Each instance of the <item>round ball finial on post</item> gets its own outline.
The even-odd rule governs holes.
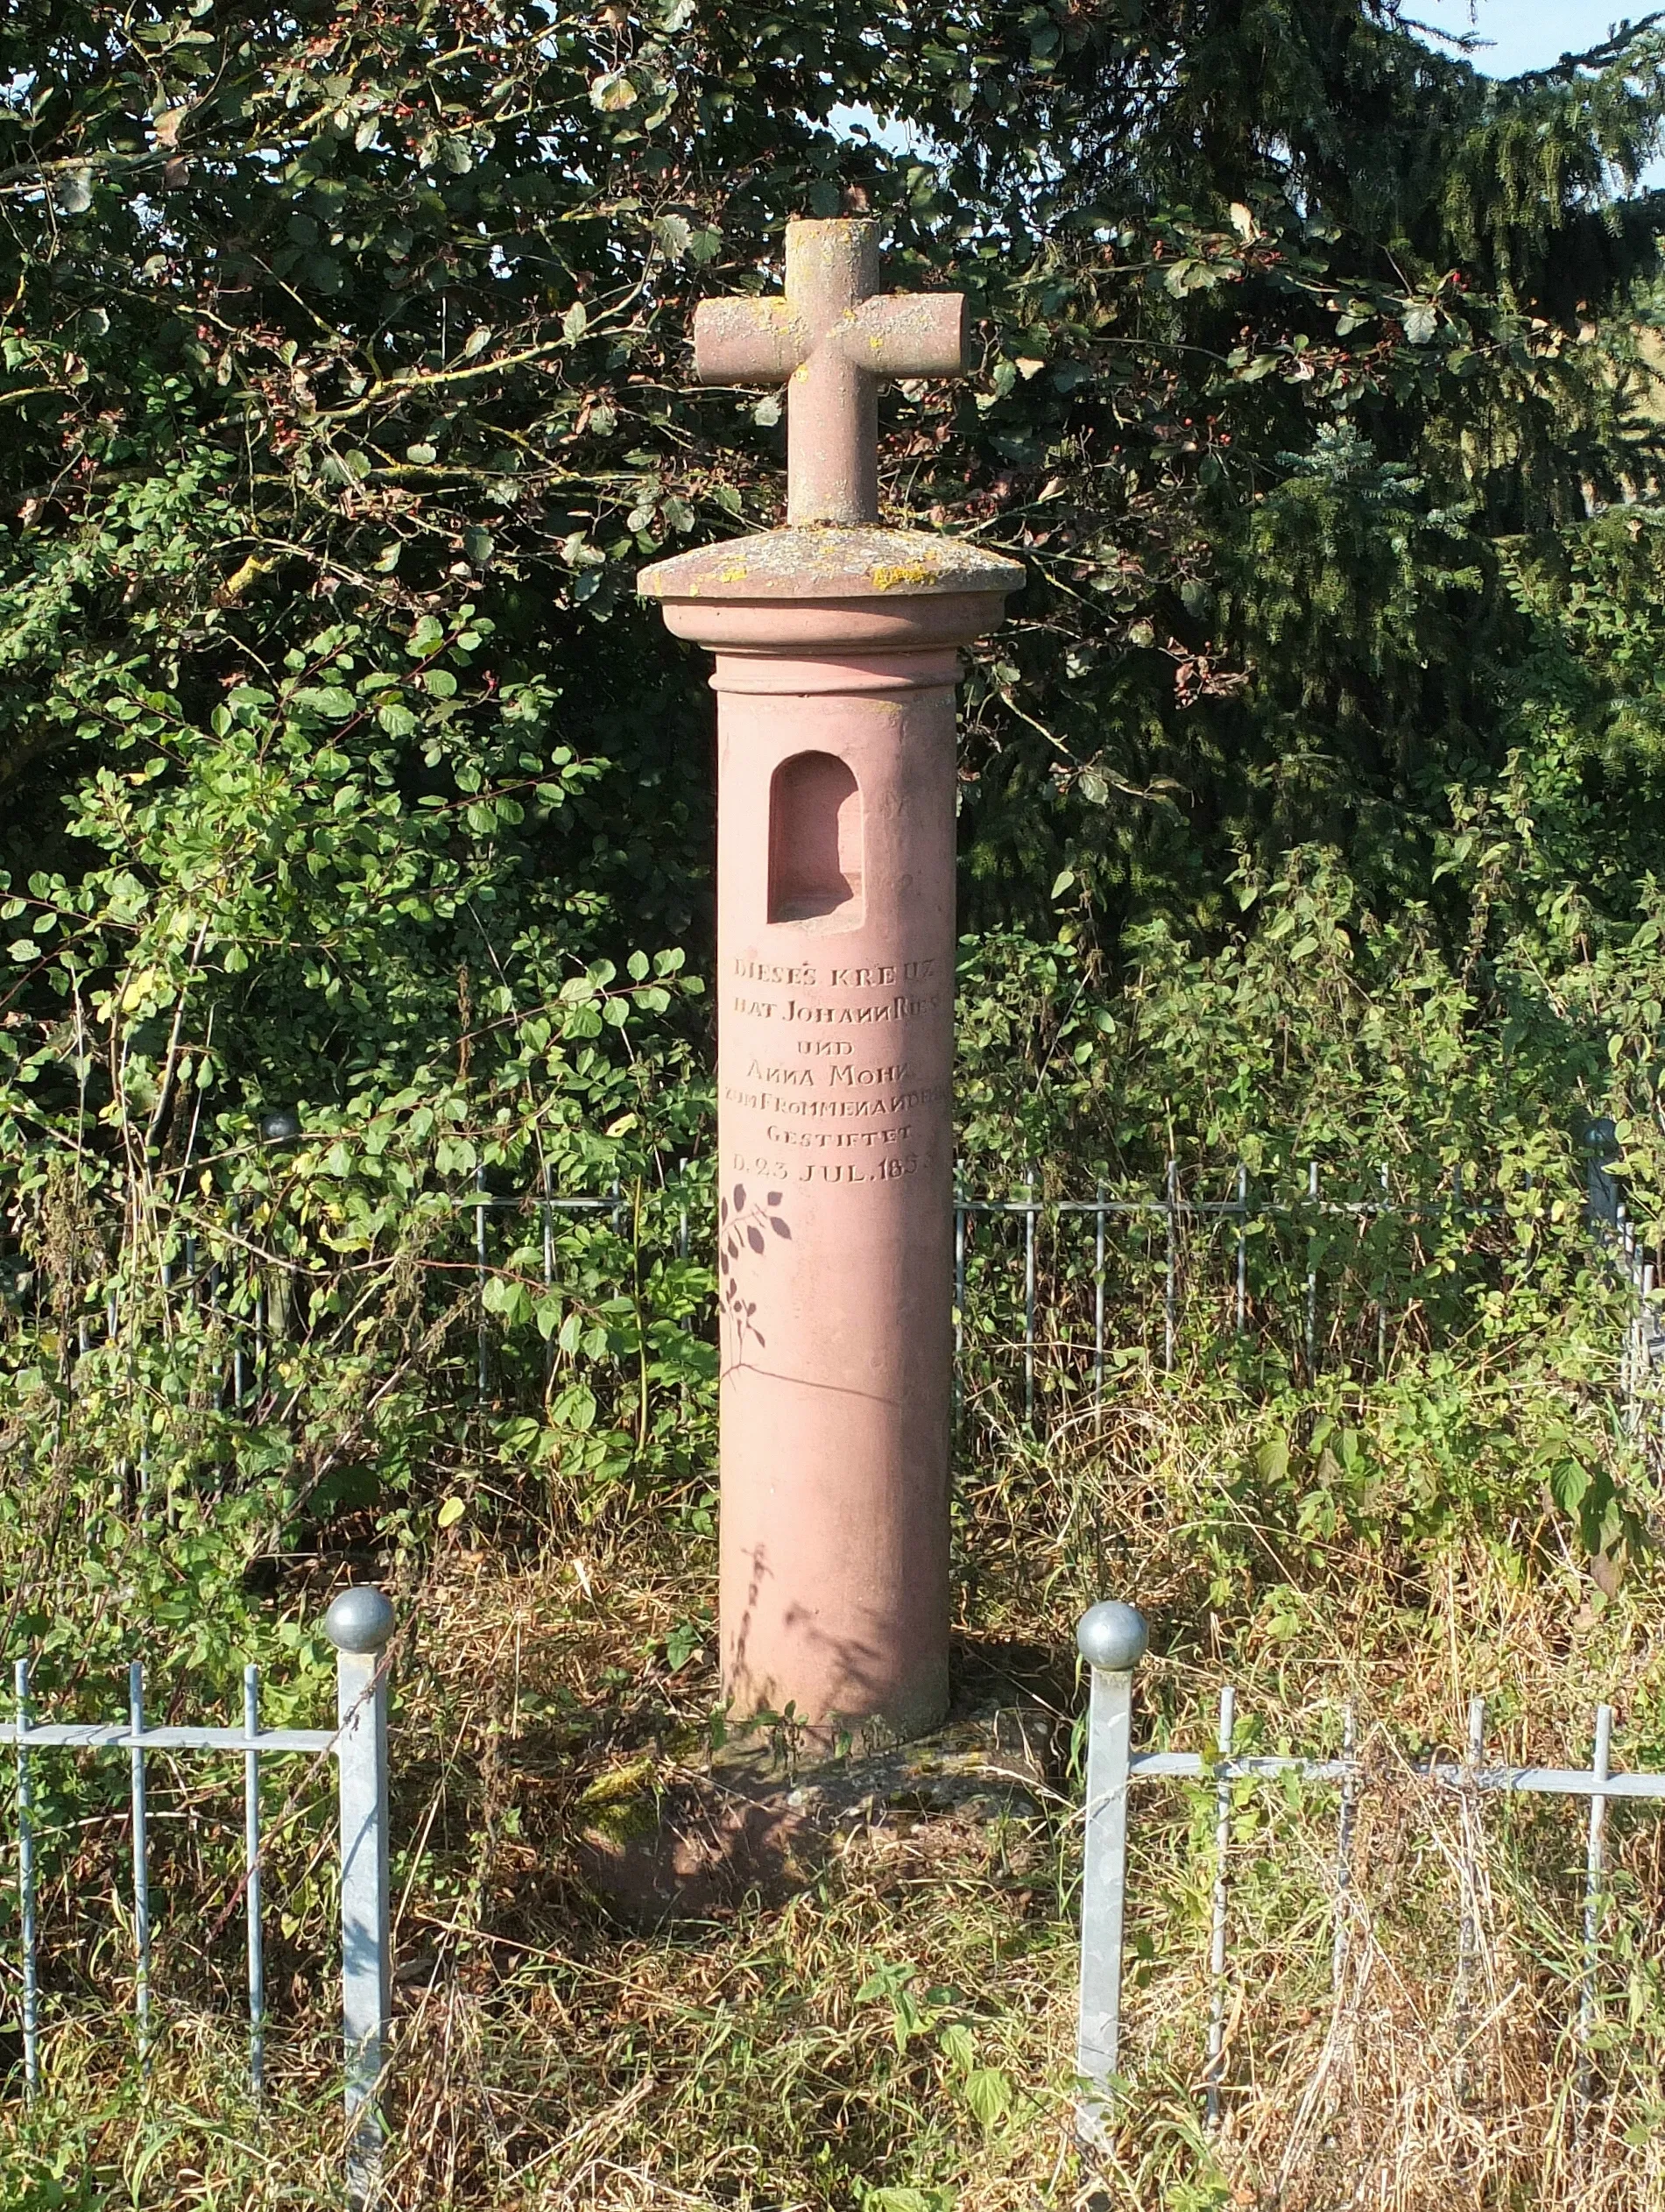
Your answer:
[[[352,1586],[335,1597],[325,1616],[324,1628],[332,1643],[342,1652],[366,1655],[379,1651],[392,1636],[395,1625],[394,1609],[385,1594],[372,1586]]]
[[[1148,1627],[1142,1615],[1133,1607],[1113,1600],[1097,1602],[1081,1618],[1076,1634],[1080,1656],[1093,1668],[1108,1672],[1131,1673],[1146,1654],[1149,1640]]]

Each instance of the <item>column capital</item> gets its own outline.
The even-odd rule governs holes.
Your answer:
[[[803,654],[806,651],[885,654],[964,646],[999,623],[1005,598],[1025,583],[1022,564],[953,537],[864,526],[784,528],[678,555],[640,572],[638,592],[659,602],[671,631],[722,654]]]

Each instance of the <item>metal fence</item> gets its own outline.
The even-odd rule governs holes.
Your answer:
[[[1135,1353],[1146,1366],[1171,1375],[1184,1353],[1252,1339],[1308,1380],[1334,1360],[1385,1372],[1401,1331],[1415,1314],[1433,1333],[1461,1311],[1448,1269],[1455,1254],[1476,1269],[1495,1268],[1500,1254],[1492,1228],[1506,1210],[1499,1193],[1467,1188],[1460,1168],[1443,1190],[1422,1193],[1396,1189],[1386,1166],[1348,1173],[1309,1161],[1293,1185],[1252,1177],[1247,1166],[1187,1169],[1169,1158],[1160,1184],[1099,1185],[1091,1198],[1048,1196],[1039,1167],[1030,1167],[1019,1195],[1004,1198],[956,1193],[955,1214],[956,1343],[963,1403],[991,1397],[1032,1426],[1041,1410],[1090,1410],[1104,1402],[1109,1358]]]
[[[1234,1785],[1245,1779],[1331,1786],[1339,1794],[1330,1904],[1332,1984],[1341,1983],[1348,1940],[1355,1823],[1366,1771],[1358,1752],[1352,1714],[1344,1714],[1341,1756],[1326,1758],[1238,1754],[1236,1693],[1222,1690],[1215,1750],[1134,1752],[1132,1739],[1132,1679],[1149,1643],[1146,1625],[1136,1608],[1111,1601],[1091,1607],[1078,1623],[1077,1647],[1090,1672],[1084,1813],[1077,2055],[1079,2135],[1089,2145],[1103,2145],[1113,2122],[1118,2081],[1131,1785],[1171,1779],[1213,1784],[1215,1795],[1209,1963],[1210,1998],[1203,2092],[1204,2116],[1210,2129],[1220,2124],[1230,1966],[1231,1857]],[[1588,1801],[1577,2008],[1572,2025],[1581,2055],[1577,2093],[1581,2108],[1591,2102],[1589,2054],[1598,2003],[1607,1808],[1614,1799],[1665,1801],[1665,1772],[1615,1771],[1611,1763],[1613,1713],[1605,1703],[1595,1709],[1592,1763],[1588,1769],[1489,1765],[1485,1762],[1486,1707],[1478,1697],[1470,1702],[1464,1756],[1406,1762],[1406,1772],[1430,1789],[1463,1793],[1547,1794]],[[1479,1948],[1477,1876],[1465,1864],[1459,1912],[1456,2002],[1461,2016],[1471,2002]]]
[[[1630,1308],[1620,1363],[1620,1382],[1626,1428],[1632,1436],[1659,1449],[1665,1442],[1665,1327],[1661,1327],[1659,1297],[1659,1254],[1646,1245],[1631,1217],[1626,1188],[1613,1171],[1612,1162],[1619,1156],[1613,1124],[1605,1119],[1591,1127],[1586,1179],[1586,1217],[1615,1280],[1622,1286]]]
[[[1279,1177],[1174,1159],[1158,1177],[1106,1180],[1088,1195],[1057,1191],[1037,1166],[1003,1196],[975,1162],[962,1163],[953,1220],[956,1404],[962,1450],[976,1453],[1103,1410],[1130,1367],[1157,1376],[1238,1353],[1302,1380],[1339,1367],[1361,1376],[1388,1372],[1403,1348],[1439,1343],[1472,1325],[1474,1292],[1544,1267],[1561,1247],[1517,1236],[1510,1195],[1476,1169],[1450,1170],[1437,1189],[1405,1189],[1379,1163],[1311,1161]],[[655,1325],[716,1342],[709,1162],[650,1155],[631,1183],[592,1191],[492,1188],[483,1167],[461,1191],[430,1191],[380,1252],[344,1269],[324,1232],[286,1219],[280,1203],[194,1201],[155,1226],[150,1262],[123,1257],[109,1283],[87,1285],[67,1331],[39,1272],[11,1278],[29,1357],[53,1340],[72,1396],[81,1360],[131,1352],[146,1334],[197,1346],[204,1396],[218,1409],[282,1423],[291,1410],[284,1363],[322,1350],[343,1310],[363,1311],[368,1285],[406,1269],[455,1400],[490,1409],[538,1409],[556,1378],[582,1377],[600,1400],[599,1419],[648,1429],[647,1393],[686,1410],[688,1385],[645,1379],[635,1347]],[[1638,1319],[1616,1371],[1633,1404],[1665,1353],[1665,1337],[1653,1322],[1654,1255],[1641,1247],[1611,1175],[1593,1163],[1586,1209],[1630,1286]],[[553,1300],[583,1324],[574,1337],[544,1326]],[[141,1438],[131,1478],[142,1491],[147,1473]]]
[[[16,1662],[14,1718],[21,2006],[25,2094],[32,2098],[41,2087],[43,2032],[38,1961],[36,1761],[47,1751],[116,1751],[129,1761],[135,2025],[140,2065],[147,2067],[157,2033],[152,1985],[147,1761],[154,1754],[209,1753],[242,1762],[250,2083],[257,2101],[265,2094],[266,2046],[260,1766],[265,1759],[289,1756],[335,1759],[338,1789],[344,2102],[349,2127],[349,2181],[361,2199],[372,2190],[383,2132],[380,2091],[391,2013],[391,1935],[388,1845],[387,1648],[394,1626],[393,1610],[379,1590],[358,1586],[338,1595],[325,1616],[324,1627],[337,1652],[337,1724],[335,1730],[261,1728],[259,1671],[244,1671],[243,1727],[146,1726],[143,1664],[130,1667],[127,1718],[109,1723],[43,1722],[33,1718],[30,1662]]]

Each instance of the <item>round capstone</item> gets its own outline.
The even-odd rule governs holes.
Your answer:
[[[330,1605],[324,1620],[325,1631],[338,1650],[356,1654],[370,1654],[381,1649],[392,1636],[395,1623],[394,1609],[385,1594],[372,1586],[355,1586],[341,1593]]]
[[[1148,1628],[1142,1615],[1133,1607],[1113,1600],[1097,1602],[1080,1618],[1076,1639],[1081,1656],[1094,1668],[1110,1671],[1127,1672],[1135,1668],[1148,1647]]]
[[[1011,594],[1027,581],[1023,565],[960,537],[864,525],[798,525],[708,545],[657,562],[638,574],[638,594],[663,601],[733,602],[823,599],[871,602],[954,594]]]

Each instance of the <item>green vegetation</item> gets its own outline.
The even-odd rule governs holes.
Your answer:
[[[1303,1255],[1258,1247],[1256,1325],[1239,1345],[1199,1288],[1171,1376],[1159,1373],[1132,1247],[1115,1283],[1114,1388],[1101,1423],[1049,1351],[1033,1432],[998,1389],[1003,1319],[991,1286],[956,1532],[966,1646],[1046,1646],[1055,1656],[1078,1604],[1113,1583],[1149,1605],[1153,1725],[1199,1742],[1228,1666],[1273,1735],[1308,1742],[1349,1688],[1367,1714],[1447,1741],[1471,1687],[1496,1693],[1512,1741],[1571,1756],[1569,1713],[1619,1702],[1626,1758],[1661,1756],[1654,1473],[1614,1390],[1624,1322],[1580,1222],[1584,1129],[1610,1115],[1633,1212],[1651,1244],[1664,1198],[1665,541],[1658,505],[1658,196],[1634,188],[1665,112],[1665,39],[1643,30],[1589,59],[1510,86],[1481,81],[1370,0],[474,9],[18,2],[0,24],[0,1501],[6,1654],[38,1653],[43,1697],[101,1714],[130,1650],[150,1658],[159,1710],[233,1695],[237,1666],[266,1665],[276,1718],[326,1693],[314,1622],[342,1561],[372,1557],[412,1622],[401,1664],[407,1993],[401,2203],[857,2207],[910,2212],[1066,2202],[1070,1832],[1060,1808],[991,1830],[878,1834],[829,1865],[806,1896],[709,1931],[622,1933],[585,1888],[583,1792],[633,1762],[661,1779],[695,1754],[715,1679],[703,1641],[710,1599],[713,1359],[699,1233],[710,1105],[709,711],[699,669],[631,596],[638,566],[675,545],[778,518],[781,428],[775,400],[688,389],[682,339],[694,300],[765,286],[787,212],[868,208],[884,223],[897,283],[971,294],[984,359],[965,387],[909,388],[884,402],[888,518],[972,534],[1029,565],[1032,581],[968,682],[963,785],[961,1097],[968,1173],[1007,1187],[1032,1159],[1052,1196],[1231,1167],[1286,1188],[1309,1157],[1347,1191],[1449,1192],[1457,1176],[1492,1207],[1482,1228],[1330,1250],[1328,1360],[1313,1374],[1290,1347]],[[1575,1855],[1571,1828],[1522,1813],[1492,1824],[1492,1970],[1483,2046],[1464,2060],[1450,1997],[1450,1858],[1383,1833],[1378,1949],[1333,2033],[1321,1886],[1284,1808],[1243,1806],[1241,1892],[1254,1996],[1232,2030],[1232,2124],[1203,2140],[1195,2087],[1204,1909],[1185,1810],[1152,1817],[1135,2042],[1140,2053],[1113,2202],[1382,2206],[1657,2201],[1658,1937],[1625,1893],[1615,1905],[1615,1982],[1630,2042],[1604,2053],[1599,2152],[1576,2151],[1559,2025]],[[283,2105],[258,2126],[224,2086],[235,2070],[237,1955],[229,1861],[202,1816],[211,1801],[180,1783],[158,1876],[173,1932],[159,1971],[175,2024],[148,2089],[73,2025],[55,2032],[55,2087],[32,2117],[4,2105],[0,2150],[7,2202],[194,2204],[333,2201],[321,1810],[289,1807],[273,1890]],[[108,1887],[118,1862],[118,1777],[45,1779],[53,2017],[87,2026],[125,1972]],[[610,1192],[607,1210],[561,1216],[547,1265],[537,1215],[501,1209],[494,1227],[485,1389],[468,1205],[487,1194]],[[1407,1318],[1379,1358],[1372,1302]],[[1653,1832],[1623,1844],[1644,1899]]]

